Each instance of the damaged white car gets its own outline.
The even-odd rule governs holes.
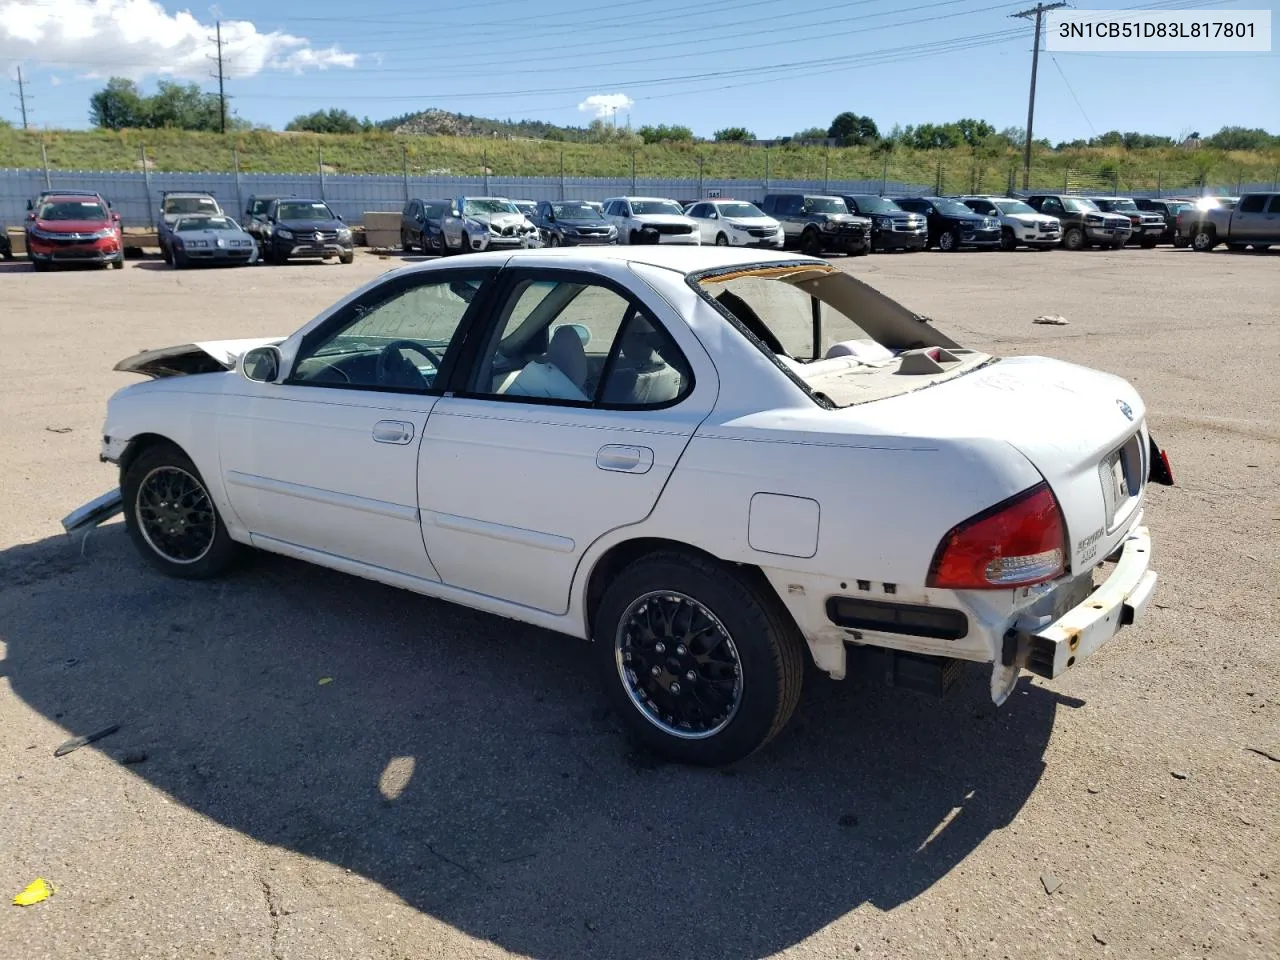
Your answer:
[[[641,246],[488,253],[408,267],[377,278],[284,339],[193,344],[139,354],[116,368],[151,376],[109,399],[101,457],[120,466],[120,488],[68,516],[68,531],[97,523],[121,510],[139,552],[165,573],[192,578],[222,574],[249,545],[587,639],[612,697],[644,742],[679,762],[729,764],[759,749],[781,730],[797,703],[806,656],[836,679],[850,660],[872,659],[898,685],[942,691],[965,661],[990,665],[992,699],[1003,703],[1023,669],[1051,679],[1078,664],[1144,611],[1156,581],[1142,512],[1147,482],[1173,483],[1167,459],[1149,436],[1141,397],[1117,376],[1042,357],[999,358],[961,347],[923,318],[818,258],[732,249]]]

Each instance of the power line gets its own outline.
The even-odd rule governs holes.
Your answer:
[[[1031,156],[1031,148],[1033,137],[1034,108],[1040,40],[1043,14],[1049,11],[1067,7],[1067,2],[1057,2],[1049,4],[1040,1],[1035,7],[1012,14],[1012,17],[1027,19],[1033,14],[1035,18],[1035,29],[1026,132],[1024,150],[1023,190],[1029,190]]]
[[[27,104],[26,83],[23,77],[21,65],[18,65],[16,75],[17,94],[12,95],[19,99],[22,127],[24,130],[29,129],[28,120]]]
[[[1096,139],[1097,132],[1082,105],[1059,63],[1051,51],[1047,51],[1051,59],[1061,76],[1068,91],[1075,102],[1091,132]]]
[[[216,78],[218,82],[219,112],[219,132],[225,134],[227,113],[224,83],[225,74],[224,69],[223,50],[224,42],[221,36],[221,23],[220,19],[215,22],[216,30],[215,37],[210,38],[216,45],[216,56],[209,56],[210,61],[216,61],[217,67],[217,73],[209,76]]]

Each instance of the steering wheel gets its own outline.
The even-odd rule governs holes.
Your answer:
[[[442,367],[442,359],[430,349],[421,343],[410,340],[396,340],[384,346],[379,354],[376,367],[376,380],[381,385],[391,385],[394,379],[394,372],[391,364],[396,361],[403,363],[404,359],[400,352],[403,349],[408,349],[428,359],[437,371]]]

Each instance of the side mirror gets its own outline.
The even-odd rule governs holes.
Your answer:
[[[246,379],[254,382],[273,383],[278,380],[282,361],[280,352],[276,346],[266,346],[252,349],[246,352],[239,360],[239,368],[241,373]]]
[[[116,212],[112,212],[112,220],[117,223],[121,222],[122,218],[120,213]]]
[[[584,347],[590,343],[591,337],[591,333],[588,327],[579,323],[562,324],[575,332]],[[562,325],[557,325],[556,330]]]
[[[548,212],[544,218],[549,222],[556,222],[556,218],[554,212]]]
[[[335,219],[341,222],[343,221],[343,217],[340,215],[335,214]]]
[[[29,221],[35,221],[37,218],[35,212],[31,212],[27,214],[26,219]]]
[[[28,199],[26,202],[26,210],[31,211],[35,208],[32,200]]]

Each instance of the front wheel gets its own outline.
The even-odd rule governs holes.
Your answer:
[[[354,251],[348,251],[350,252],[345,252],[339,255],[339,262],[345,265],[349,265],[353,263],[354,259]]]
[[[139,551],[153,566],[170,576],[187,579],[205,579],[220,575],[232,566],[240,553],[240,546],[231,539],[197,468],[181,450],[167,442],[147,448],[130,463],[122,478],[121,489],[127,531]]]
[[[1006,227],[1002,229],[1000,246],[1002,250],[1008,251],[1012,251],[1016,250],[1018,245],[1016,237],[1012,229]]]
[[[757,585],[732,569],[691,554],[673,552],[650,554],[623,570],[606,591],[594,618],[593,644],[611,699],[641,742],[672,761],[716,767],[742,760],[768,743],[783,728],[798,702],[803,675],[803,639],[782,606],[763,583]]]
[[[1073,227],[1066,230],[1062,239],[1062,244],[1064,248],[1070,251],[1079,251],[1084,249],[1087,245],[1087,241],[1083,230],[1078,227]]]
[[[944,252],[954,252],[960,249],[960,236],[957,230],[951,229],[940,234],[938,244],[940,250]]]
[[[1142,249],[1153,249],[1157,244],[1158,240],[1148,239],[1139,240],[1139,244]]]
[[[561,239],[559,234],[552,232],[549,236],[547,243],[548,247],[561,247]]]
[[[717,246],[728,246],[729,242],[727,236],[722,232],[716,235],[715,244]]]
[[[808,256],[816,257],[820,257],[822,253],[822,247],[819,235],[817,229],[811,229],[802,234],[799,247],[800,252]]]

